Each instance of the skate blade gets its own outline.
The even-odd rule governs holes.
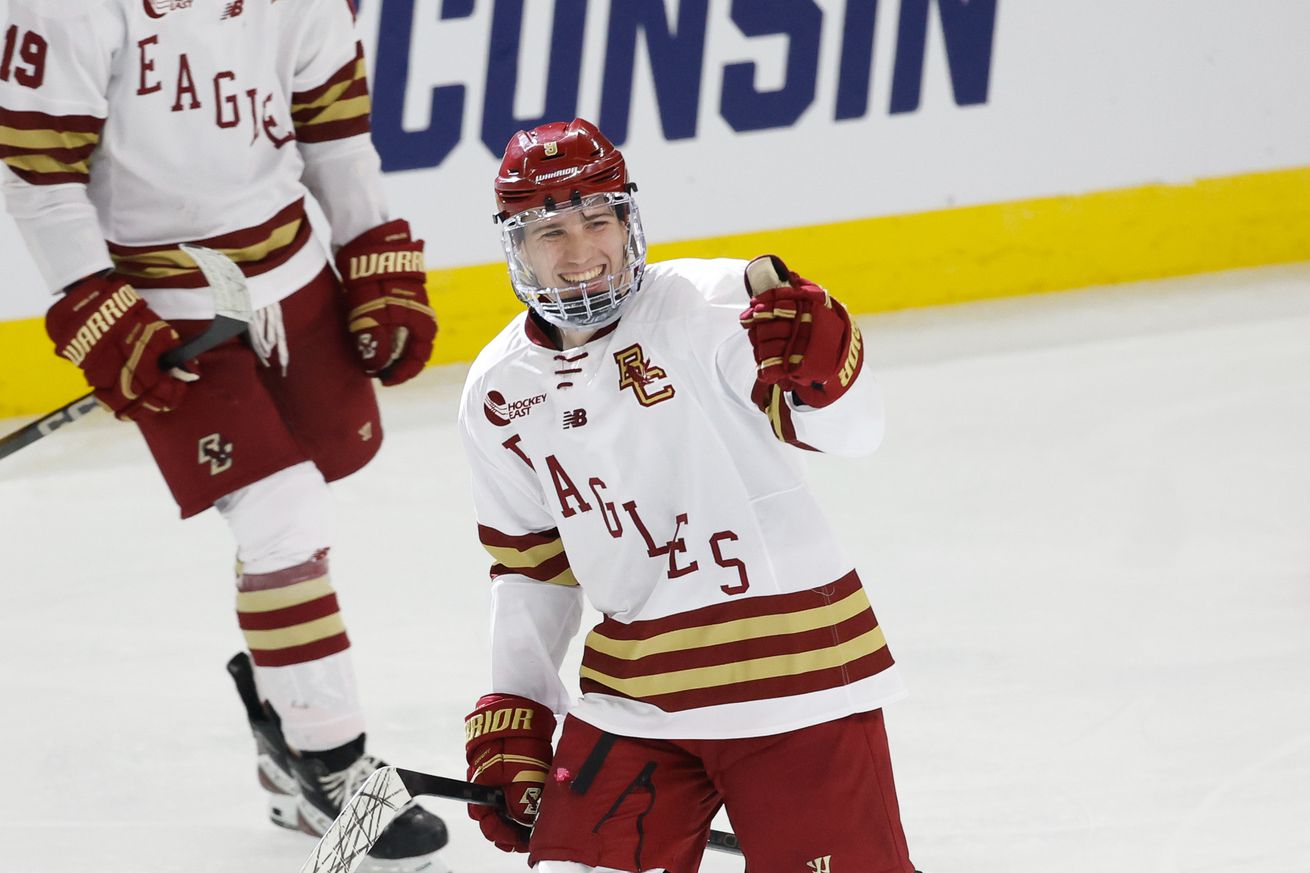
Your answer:
[[[271,794],[268,799],[267,811],[269,820],[280,827],[292,830],[301,830],[297,798],[291,795],[277,794]]]
[[[357,869],[355,873],[452,873],[451,869],[447,866],[438,853],[410,858],[394,859],[378,859],[368,855]]]

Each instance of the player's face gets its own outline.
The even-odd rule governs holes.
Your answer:
[[[523,242],[523,258],[542,285],[559,288],[585,285],[592,282],[607,282],[609,277],[625,268],[626,227],[610,205],[601,205],[567,210],[526,227]],[[564,297],[581,295],[583,289],[579,287],[565,292]]]

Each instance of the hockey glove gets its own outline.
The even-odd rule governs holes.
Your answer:
[[[380,379],[384,385],[395,385],[410,379],[421,371],[430,356],[437,329],[435,313],[429,306],[424,284],[423,240],[411,240],[408,222],[397,219],[376,227],[341,247],[336,256],[337,266],[345,288],[348,312],[348,329],[353,336],[356,353],[365,372]]]
[[[549,709],[531,700],[515,695],[490,694],[482,697],[465,722],[468,781],[503,789],[507,809],[499,810],[485,806],[469,805],[469,816],[477,821],[485,837],[505,852],[527,852],[531,826],[535,819],[552,754],[551,742],[555,727],[555,717]]]
[[[740,315],[740,322],[749,335],[757,365],[758,382],[795,392],[801,402],[813,407],[827,406],[845,393],[861,368],[863,360],[861,334],[845,309],[822,288],[788,269],[777,256],[765,255],[752,260],[746,268],[746,287],[752,298],[751,306]]]
[[[45,323],[48,336],[54,341],[57,353],[80,367],[98,399],[120,419],[138,420],[150,414],[169,411],[180,405],[188,384],[197,376],[181,369],[161,370],[158,363],[163,354],[180,345],[179,333],[148,306],[133,287],[118,277],[97,275],[83,279],[68,288],[47,312]]]

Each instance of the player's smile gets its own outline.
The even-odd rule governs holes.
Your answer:
[[[564,272],[560,273],[560,277],[568,283],[581,283],[589,281],[598,277],[605,271],[604,265],[599,265],[582,272]]]

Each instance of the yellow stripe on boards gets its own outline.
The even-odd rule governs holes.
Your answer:
[[[681,257],[749,257],[766,252],[778,253],[794,269],[823,283],[851,312],[866,313],[1134,281],[1310,259],[1310,167],[1205,179],[1176,185],[1154,185],[729,236],[651,246],[650,261]],[[441,326],[432,361],[441,364],[469,361],[522,307],[511,291],[504,263],[434,270],[428,273],[429,294]],[[0,369],[0,416],[33,415],[47,411],[86,391],[76,372],[53,355],[39,318],[0,323],[0,344],[10,365]]]
[[[90,391],[79,368],[56,354],[53,343],[45,333],[43,319],[34,318],[17,321],[0,321],[0,346],[6,365],[0,368],[0,417],[44,414]]]
[[[1178,185],[1156,185],[868,219],[651,247],[653,260],[677,257],[748,257],[769,251],[781,255],[791,269],[819,281],[853,312],[868,313],[1143,280],[1310,259],[1310,167],[1204,180]]]

